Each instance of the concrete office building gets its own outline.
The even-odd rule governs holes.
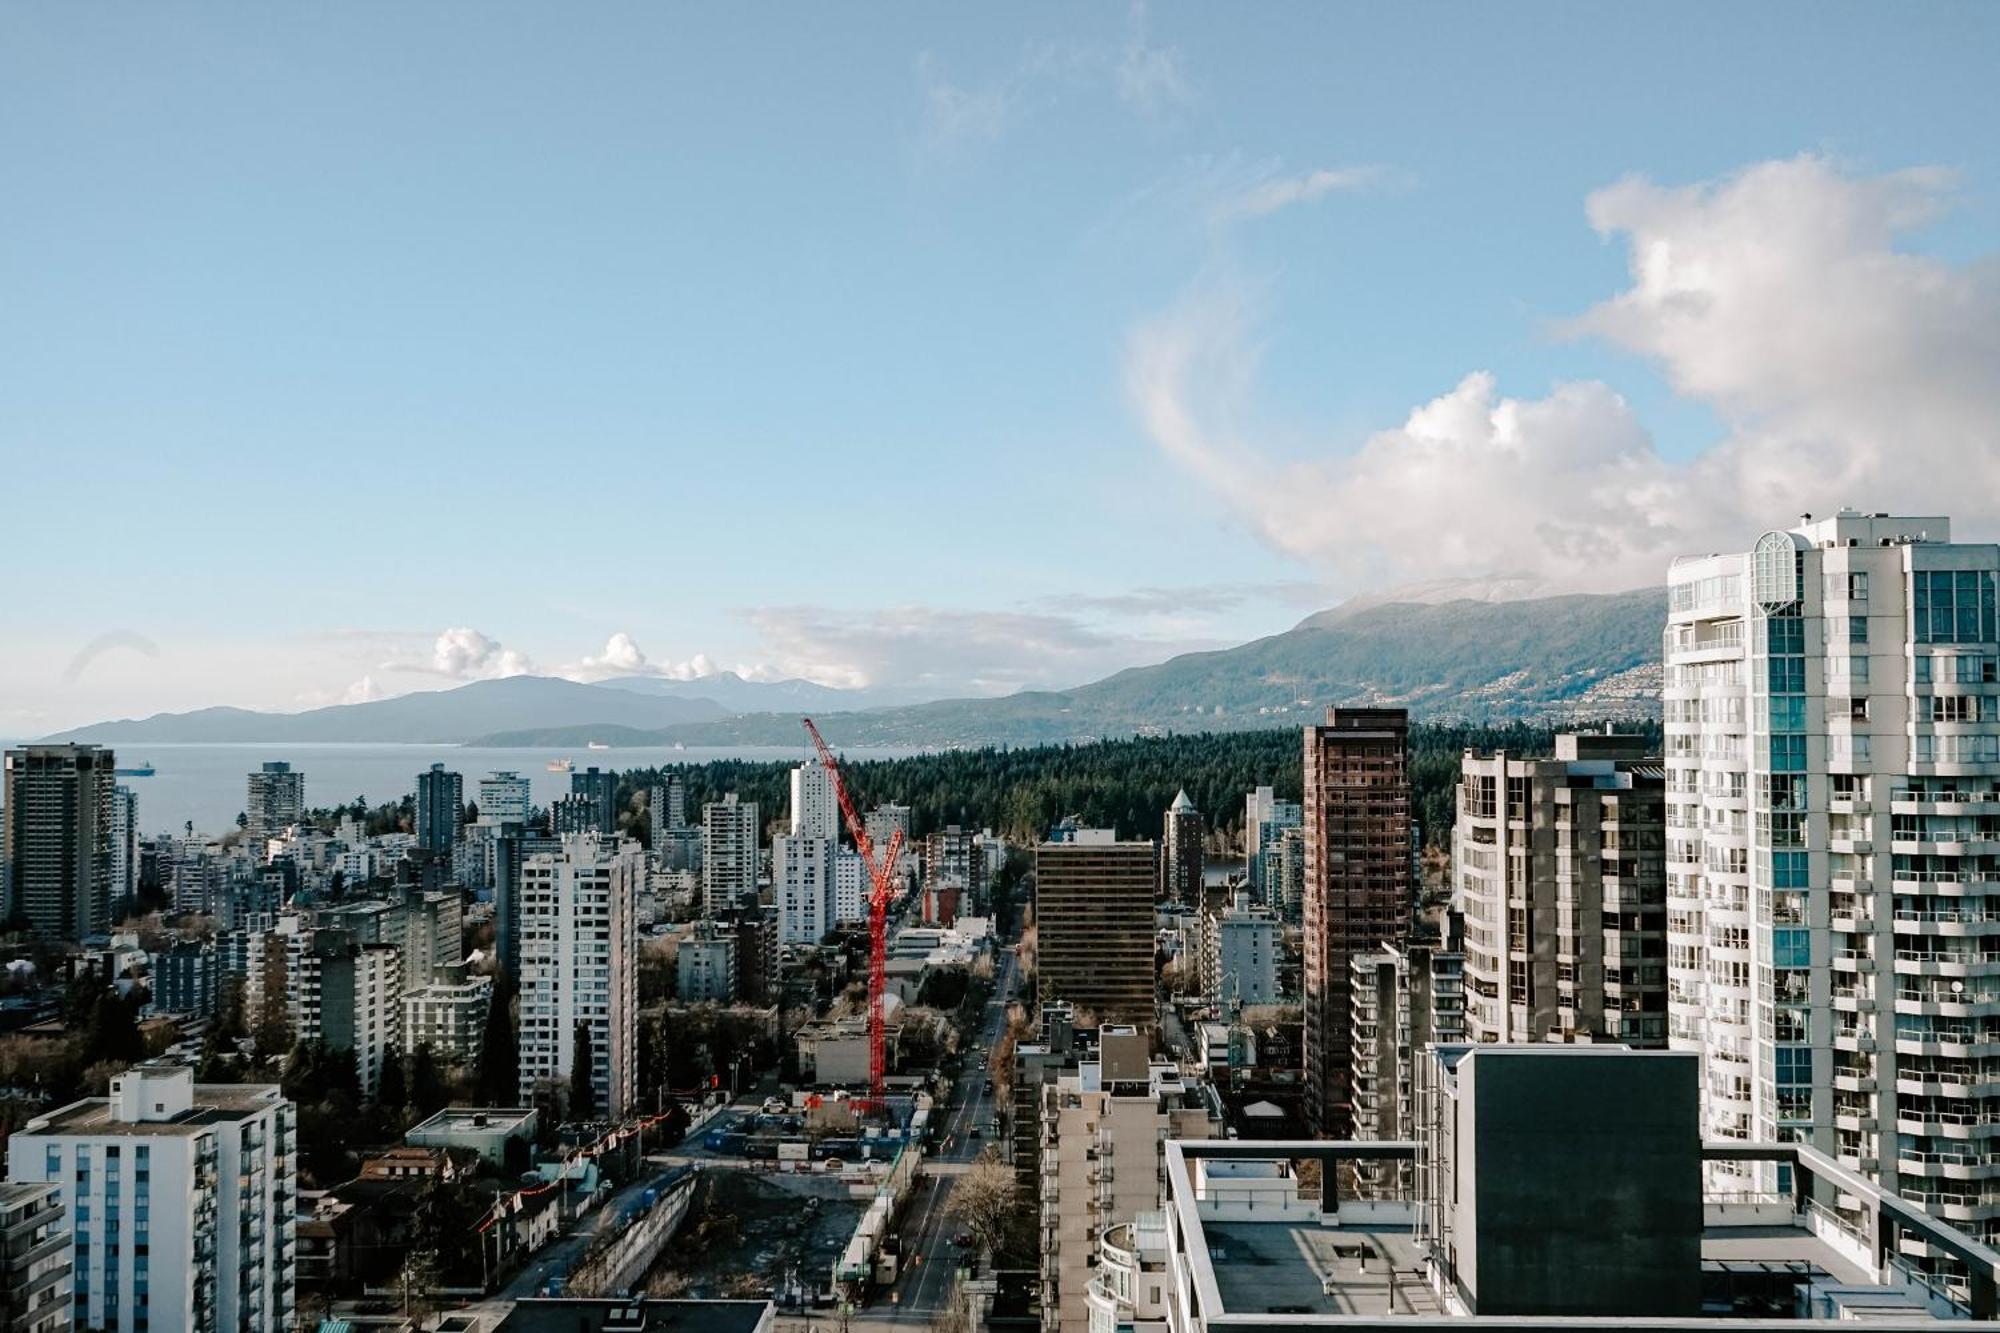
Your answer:
[[[1101,1031],[1098,1056],[1040,1086],[1040,1274],[1042,1329],[1071,1333],[1091,1333],[1089,1289],[1096,1271],[1099,1237],[1104,1231],[1158,1210],[1161,1199],[1161,1145],[1166,1139],[1200,1140],[1221,1132],[1221,1105],[1207,1085],[1187,1080],[1175,1064],[1151,1062],[1149,1032],[1128,1027]]]
[[[1154,1013],[1154,845],[1149,841],[1119,842],[1110,829],[1078,829],[1070,841],[1042,843],[1036,853],[1039,999],[1043,1005],[1064,1001],[1105,1023],[1151,1023]]]
[[[449,861],[457,842],[464,812],[463,776],[459,773],[447,771],[442,763],[433,763],[428,770],[418,775],[415,799],[415,834],[418,847]]]
[[[1282,895],[1277,878],[1277,855],[1286,830],[1304,826],[1304,813],[1302,803],[1276,798],[1272,787],[1260,786],[1248,794],[1245,805],[1245,864],[1247,881],[1258,903],[1268,906],[1277,906]]]
[[[705,914],[712,917],[756,898],[761,834],[761,823],[757,803],[740,801],[735,793],[726,793],[720,801],[706,803],[703,808],[702,887]]]
[[[520,1097],[524,1104],[571,1080],[579,1024],[589,1029],[590,1075],[598,1116],[616,1120],[633,1108],[636,1049],[637,896],[645,871],[639,846],[586,834],[564,837],[560,851],[533,855],[523,866],[520,927]]]
[[[1204,852],[1205,820],[1183,789],[1179,791],[1164,815],[1159,860],[1158,898],[1168,903],[1198,907],[1202,899],[1205,859]]]
[[[789,830],[793,836],[838,840],[841,830],[841,817],[832,773],[822,764],[815,760],[799,765],[790,772]]]
[[[68,1333],[72,1326],[72,1238],[58,1183],[6,1183],[0,1180],[0,1329],[7,1333]]]
[[[510,824],[526,826],[532,805],[531,780],[513,771],[496,771],[479,780],[476,801],[480,824],[496,830]]]
[[[1712,1139],[1797,1139],[1990,1241],[2000,1232],[2000,1181],[1986,1168],[1981,1128],[2000,1118],[2000,954],[1991,943],[2000,897],[1986,892],[2000,877],[2000,644],[1995,612],[2000,546],[1953,543],[1948,519],[1843,512],[1759,537],[1749,552],[1676,560],[1670,575],[1665,684],[1670,1041],[1704,1058],[1705,1131]]]
[[[833,919],[836,924],[862,922],[869,919],[872,888],[866,861],[856,849],[838,846],[833,856]],[[885,846],[878,855],[887,851]]]
[[[249,774],[246,782],[245,839],[261,858],[265,842],[299,822],[305,809],[302,773],[295,772],[287,761],[272,761],[261,764],[260,769]]]
[[[196,1085],[187,1067],[141,1065],[111,1078],[109,1098],[85,1099],[31,1120],[8,1140],[8,1176],[13,1182],[55,1184],[70,1219],[74,1323],[109,1333],[289,1333],[295,1322],[294,1214],[297,1155],[294,1108],[276,1085]]]
[[[25,917],[33,934],[50,939],[77,940],[104,934],[110,929],[114,890],[113,871],[114,752],[93,745],[32,745],[4,752],[4,838],[0,838],[0,887],[7,891],[0,918],[18,913]]]
[[[1464,917],[1468,1041],[1614,1041],[1641,1048],[1666,1046],[1666,910],[1664,832],[1664,767],[1639,736],[1559,734],[1553,758],[1463,754],[1453,839],[1454,903]]]
[[[1269,908],[1252,905],[1248,891],[1241,891],[1229,909],[1202,914],[1202,992],[1229,1015],[1246,1006],[1276,1004],[1280,995],[1278,966],[1282,951],[1283,926]]]
[[[583,832],[594,831],[608,836],[617,833],[617,772],[590,766],[585,771],[571,773],[571,797],[582,797],[590,803],[591,815],[588,826],[574,831]]]
[[[1306,1125],[1319,1135],[1345,1137],[1349,1118],[1350,960],[1385,943],[1398,944],[1408,937],[1414,900],[1411,849],[1411,800],[1407,757],[1408,715],[1404,709],[1332,708],[1325,724],[1304,729],[1304,819],[1306,853],[1303,938],[1305,1076],[1302,1105]]]

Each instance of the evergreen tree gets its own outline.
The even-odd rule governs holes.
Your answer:
[[[385,1052],[379,1082],[377,1101],[382,1107],[398,1115],[411,1100],[401,1052],[393,1044]]]
[[[512,990],[503,974],[496,978],[483,1035],[479,1067],[480,1097],[487,1106],[511,1106],[519,1102],[519,1067],[516,1037],[512,1013]]]
[[[449,1102],[449,1093],[429,1043],[420,1043],[414,1052],[410,1085],[410,1099],[420,1117],[429,1118]]]
[[[570,1080],[569,1116],[571,1120],[584,1121],[594,1119],[598,1112],[592,1075],[592,1066],[594,1062],[590,1030],[587,1024],[579,1022],[575,1029]]]

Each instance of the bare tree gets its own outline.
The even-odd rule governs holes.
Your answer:
[[[949,1196],[948,1213],[962,1225],[982,1251],[997,1248],[1003,1238],[1016,1201],[1016,1182],[1013,1169],[1000,1161],[995,1147],[989,1145],[977,1160],[957,1180]]]

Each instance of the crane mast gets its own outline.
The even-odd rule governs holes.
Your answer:
[[[849,793],[834,754],[810,717],[801,719],[822,766],[828,771],[845,826],[861,857],[870,882],[869,907],[870,951],[869,963],[868,1018],[871,1104],[878,1112],[886,1109],[884,996],[886,980],[886,912],[893,890],[893,874],[905,840],[902,829],[895,832],[879,861],[864,822]]]

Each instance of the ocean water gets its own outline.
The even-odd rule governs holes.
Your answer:
[[[417,774],[438,761],[463,775],[466,800],[476,800],[478,779],[494,771],[513,771],[530,779],[534,803],[544,805],[569,791],[570,775],[546,771],[549,760],[568,757],[579,771],[592,765],[617,770],[720,759],[739,759],[795,763],[807,757],[803,747],[638,747],[607,750],[486,748],[417,744],[268,744],[145,744],[115,747],[118,766],[130,768],[151,762],[156,775],[119,779],[136,793],[139,828],[146,833],[181,832],[190,821],[197,832],[218,833],[232,828],[245,803],[246,775],[266,761],[286,760],[303,775],[307,807],[328,806],[361,798],[373,806],[415,791]],[[904,757],[914,749],[847,749],[856,759]]]

